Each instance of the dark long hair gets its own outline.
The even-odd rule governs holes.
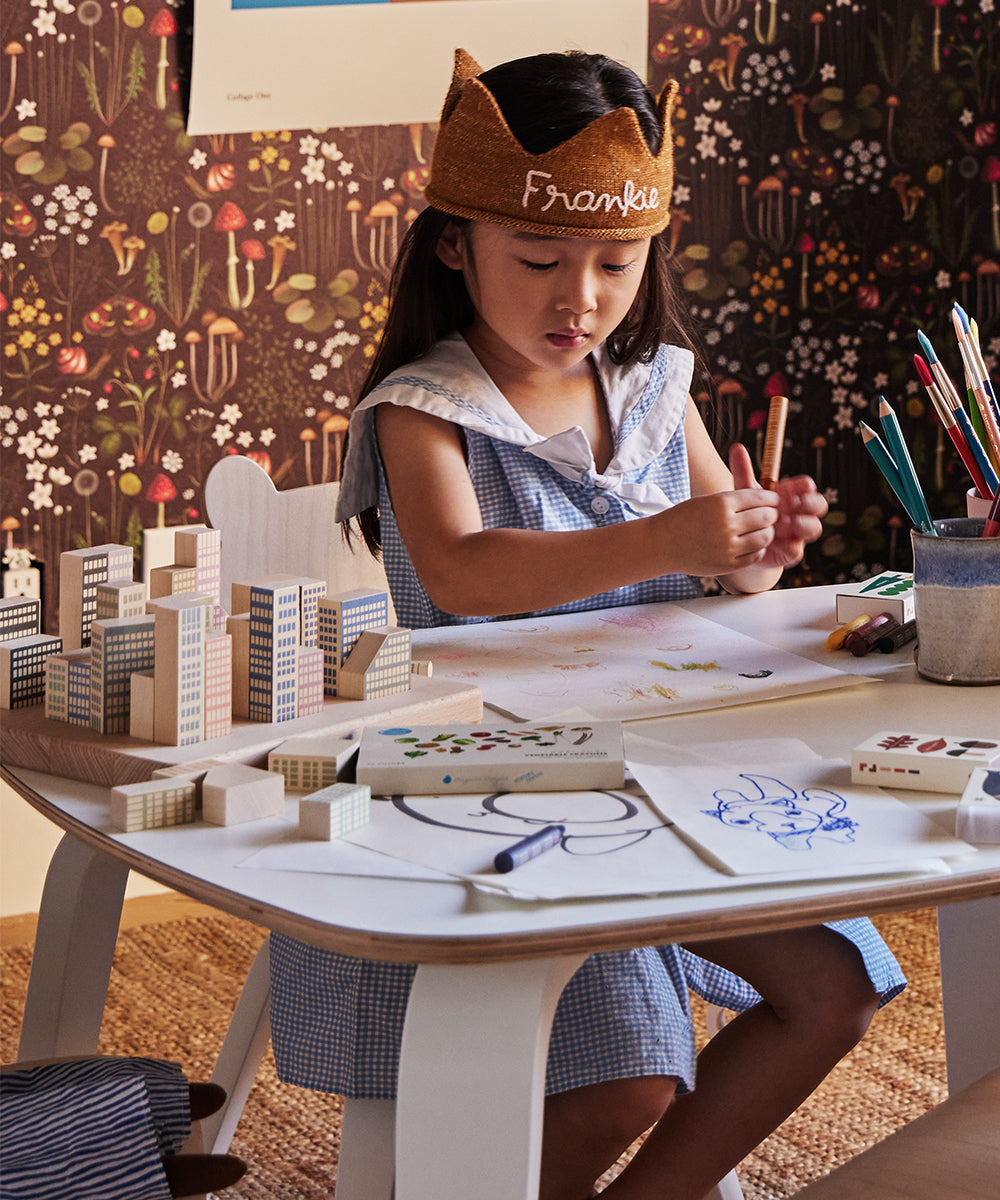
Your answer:
[[[633,108],[651,153],[659,153],[663,131],[654,98],[631,69],[605,56],[571,52],[538,55],[514,60],[485,71],[480,78],[494,96],[512,132],[527,151],[534,154],[545,153],[566,141],[599,117],[624,106]],[[427,354],[442,337],[470,326],[476,314],[461,272],[446,267],[437,256],[438,241],[449,224],[465,225],[469,223],[428,206],[418,215],[404,237],[389,283],[390,309],[384,331],[359,396],[361,400],[394,370]],[[643,277],[631,309],[606,342],[609,359],[620,367],[650,361],[663,341],[682,345],[697,353],[682,319],[683,307],[666,238],[662,233],[652,238]],[[357,516],[358,528],[370,552],[377,558],[381,545],[377,508],[370,508]],[[350,522],[344,523],[345,536],[350,537]]]

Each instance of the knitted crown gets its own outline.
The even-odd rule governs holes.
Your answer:
[[[452,82],[444,103],[425,197],[430,205],[449,214],[549,236],[632,240],[652,236],[667,227],[673,182],[673,159],[670,123],[679,88],[674,80],[661,93],[657,108],[664,130],[659,155],[650,152],[635,112],[626,106],[601,115],[562,144],[543,154],[528,153],[514,136],[489,89],[477,78],[482,68],[462,49],[456,50]]]

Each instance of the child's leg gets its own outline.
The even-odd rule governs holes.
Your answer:
[[[824,926],[688,945],[689,950],[740,975],[760,993],[764,1001],[733,1019],[705,1048],[699,1058],[695,1091],[676,1099],[625,1170],[604,1193],[616,1200],[697,1200],[793,1112],[864,1034],[879,1001],[857,949],[850,941]]]
[[[613,1164],[635,1139],[658,1121],[670,1103],[675,1089],[675,1080],[662,1075],[611,1080],[558,1093],[547,1097],[544,1115],[540,1200],[584,1200],[592,1194],[593,1183]]]

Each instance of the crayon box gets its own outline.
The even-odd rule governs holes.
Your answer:
[[[369,785],[373,794],[429,794],[525,791],[590,790],[624,785],[624,758],[621,722],[583,720],[566,723],[485,726],[459,723],[443,726],[370,726],[363,729],[356,770],[357,783]]]
[[[836,621],[842,624],[864,613],[873,617],[882,613],[889,613],[901,626],[915,617],[913,581],[912,574],[887,572],[836,592]]]
[[[993,766],[1000,762],[1000,741],[967,737],[905,731],[882,731],[862,743],[852,751],[852,782],[894,788],[904,788],[960,794],[965,790],[972,772],[976,768]]]

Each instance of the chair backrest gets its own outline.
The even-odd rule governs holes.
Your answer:
[[[210,471],[204,489],[206,512],[211,527],[221,530],[221,603],[229,610],[232,584],[260,575],[291,574],[326,580],[330,595],[360,587],[388,590],[383,568],[359,542],[357,553],[345,542],[334,516],[339,487],[337,482],[278,491],[264,469],[246,457],[231,454],[218,462]]]

